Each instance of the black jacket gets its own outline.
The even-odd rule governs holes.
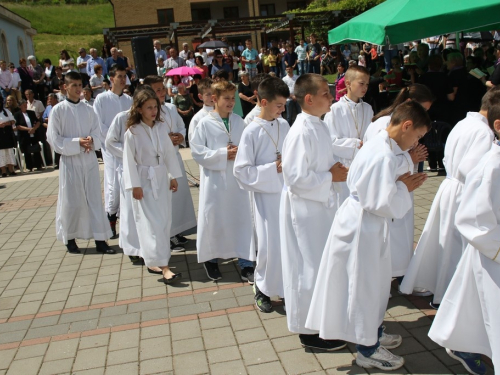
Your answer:
[[[18,134],[20,146],[22,151],[24,152],[26,147],[31,143],[31,139],[39,141],[35,133],[35,137],[30,137],[30,134],[26,131],[22,130],[18,130]],[[17,111],[14,115],[16,122],[16,126],[23,126],[27,127],[28,126],[22,111]],[[37,124],[35,123],[39,122],[34,111],[27,110],[27,114],[30,120],[33,128]]]

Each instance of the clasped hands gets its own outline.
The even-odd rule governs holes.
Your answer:
[[[92,149],[93,145],[93,140],[91,136],[88,136],[84,138],[80,138],[79,142],[81,147],[83,147],[85,152],[85,153],[89,153]]]
[[[170,138],[174,146],[181,145],[184,140],[184,136],[180,133],[176,133],[170,132],[172,133],[169,133]]]

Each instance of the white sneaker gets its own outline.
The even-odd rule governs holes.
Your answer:
[[[423,297],[428,296],[430,296],[434,294],[430,291],[426,289],[422,288],[414,288],[412,295],[417,296]]]
[[[394,334],[396,335],[385,333],[385,327],[384,325],[382,335],[379,340],[381,346],[382,346],[387,349],[394,349],[400,346],[402,342],[402,336],[400,335]]]
[[[369,357],[364,357],[361,353],[357,352],[356,364],[361,367],[366,368],[377,368],[383,370],[395,370],[401,368],[404,364],[404,359],[401,357],[393,354],[383,347],[379,346],[375,352]]]

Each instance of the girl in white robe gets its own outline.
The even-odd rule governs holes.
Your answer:
[[[163,283],[169,284],[180,279],[181,274],[174,274],[168,267],[171,253],[169,244],[172,209],[172,193],[178,189],[176,179],[182,175],[169,134],[168,128],[158,121],[160,117],[160,103],[154,91],[147,87],[134,96],[134,101],[127,124],[128,129],[125,135],[123,158],[124,167],[123,174],[124,185],[127,192],[133,196],[132,206],[138,234],[141,252],[147,267],[160,267],[163,272]]]
[[[240,188],[233,173],[234,159],[228,159],[228,154],[237,150],[245,125],[241,117],[233,113],[235,86],[226,81],[220,81],[212,85],[213,97],[216,104],[215,109],[199,122],[194,131],[190,146],[193,159],[201,166],[197,245],[199,263],[203,263],[208,276],[212,281],[222,278],[217,263],[218,258],[226,259],[237,257],[239,265],[242,270],[241,279],[253,283],[253,262],[256,258],[254,242],[249,193]]]
[[[500,369],[500,256],[499,252],[500,242],[500,164],[500,145],[494,144],[491,150],[484,155],[477,165],[467,176],[461,202],[457,211],[455,221],[458,230],[468,244],[442,301],[429,333],[431,339],[445,348],[452,357],[462,362],[469,372],[480,373],[480,369],[486,370],[479,355],[472,356],[471,353],[481,353],[491,358],[496,369]],[[497,119],[495,127],[497,134],[500,129],[500,119]],[[499,94],[496,101],[500,101]],[[468,361],[463,360],[468,357]]]
[[[430,121],[425,109],[418,103],[408,102],[396,107],[391,125],[363,146],[351,165],[347,180],[351,195],[338,210],[325,247],[306,324],[307,329],[318,330],[321,338],[328,339],[340,339],[358,344],[357,365],[367,368],[396,369],[403,365],[404,360],[387,351],[384,347],[395,348],[401,343],[401,336],[384,334],[382,326],[389,296],[391,276],[391,258],[388,246],[389,239],[387,221],[393,218],[402,218],[411,207],[410,191],[424,183],[426,176],[422,174],[413,175],[407,174],[397,179],[397,172],[399,164],[398,155],[413,145],[427,132]]]
[[[477,164],[480,159],[491,147],[495,135],[487,123],[487,108],[478,112],[469,112],[466,118],[458,123],[449,134],[444,151],[445,157],[443,161],[447,174],[446,179],[442,182],[433,202],[421,236],[400,288],[402,293],[411,294],[415,288],[422,288],[434,293],[432,306],[437,308],[441,301],[455,271],[466,245],[455,225],[455,215],[459,204],[466,176]]]
[[[241,188],[254,193],[252,201],[256,232],[258,252],[255,273],[256,304],[261,312],[272,312],[270,297],[275,296],[283,297],[283,286],[279,228],[279,214],[281,193],[283,188],[283,176],[281,172],[281,154],[284,140],[290,128],[289,124],[283,118],[278,118],[285,109],[286,100],[289,95],[289,90],[285,83],[280,78],[270,78],[259,86],[259,97],[261,101],[262,109],[261,116],[256,118],[244,129],[234,167],[234,174]]]

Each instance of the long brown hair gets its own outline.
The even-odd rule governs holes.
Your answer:
[[[131,108],[129,112],[129,116],[126,125],[127,129],[137,124],[139,124],[142,119],[142,115],[139,113],[138,109],[142,107],[148,100],[153,99],[157,102],[158,111],[155,119],[155,123],[160,120],[160,102],[156,94],[150,86],[146,85],[143,85],[135,91],[133,99],[133,103]]]
[[[388,107],[384,109],[372,118],[372,122],[384,116],[388,116],[392,114],[397,106],[405,102],[409,99],[418,103],[433,102],[435,98],[429,88],[424,85],[420,84],[413,84],[403,89],[402,88],[392,104]]]

